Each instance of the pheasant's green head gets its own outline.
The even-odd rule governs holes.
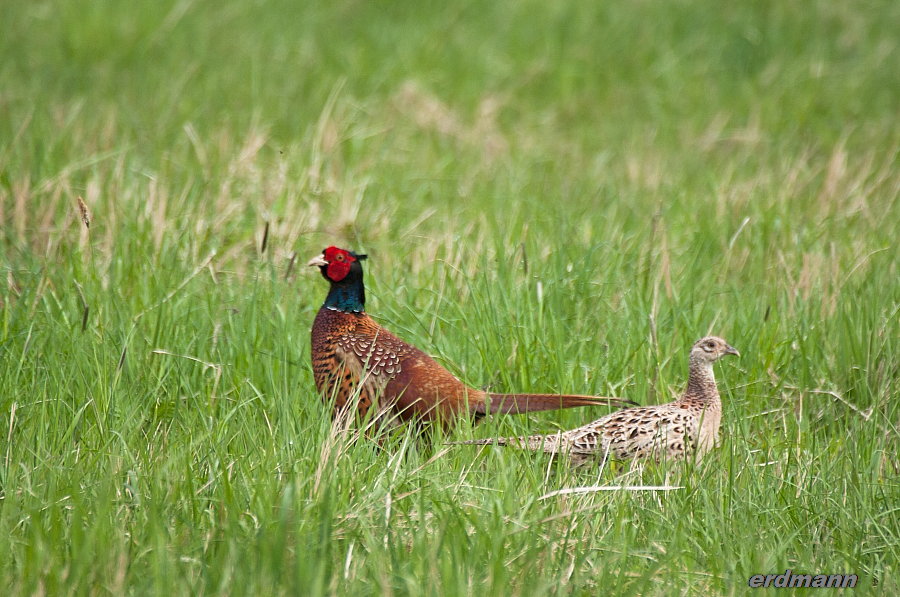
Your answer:
[[[365,301],[363,278],[363,272],[361,263],[367,256],[333,246],[329,246],[307,263],[311,266],[318,266],[323,276],[331,283],[331,289],[324,306],[336,310],[348,312],[362,312]]]

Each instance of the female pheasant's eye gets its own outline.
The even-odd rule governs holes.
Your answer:
[[[713,349],[714,347],[714,343],[712,342],[708,342],[707,341],[706,346],[709,349]]]

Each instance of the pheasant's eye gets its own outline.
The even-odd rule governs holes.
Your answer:
[[[709,349],[713,349],[715,346],[713,342],[712,341],[708,341],[705,346]]]
[[[339,261],[343,262],[344,260],[344,255],[339,253],[339,254],[336,255],[336,260]]]

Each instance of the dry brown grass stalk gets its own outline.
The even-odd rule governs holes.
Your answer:
[[[85,228],[90,229],[91,223],[91,217],[87,206],[82,196],[77,196],[77,203],[80,216]]]

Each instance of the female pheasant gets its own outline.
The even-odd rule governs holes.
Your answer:
[[[530,394],[495,394],[469,388],[425,353],[400,339],[375,322],[364,310],[365,295],[361,262],[366,256],[332,246],[312,259],[307,265],[318,267],[330,286],[328,295],[313,323],[311,349],[315,382],[324,399],[335,398],[335,415],[351,407],[363,418],[373,406],[375,416],[383,422],[395,424],[413,419],[429,421],[437,420],[446,425],[461,414],[472,414],[477,418],[490,413],[518,413],[596,405],[627,406],[635,402],[614,398],[572,395]]]
[[[725,355],[739,355],[738,351],[721,338],[710,336],[697,341],[690,352],[688,384],[681,397],[676,401],[663,405],[629,408],[610,414],[579,428],[555,434],[465,441],[453,443],[483,445],[496,444],[513,446],[530,450],[568,454],[574,463],[581,463],[593,457],[627,460],[636,458],[677,459],[695,451],[698,458],[711,449],[717,441],[721,418],[721,403],[713,370],[713,363]]]

